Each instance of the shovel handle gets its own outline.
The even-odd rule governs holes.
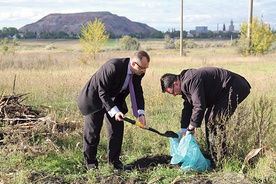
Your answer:
[[[150,127],[142,124],[138,121],[133,120],[126,117],[124,117],[124,120],[134,125],[138,126],[143,129],[147,129],[148,130],[156,133],[162,136],[169,137],[178,138],[178,134],[174,133],[176,132],[168,131],[164,133],[161,133],[153,128]]]
[[[147,127],[138,121],[133,120],[126,117],[125,116],[124,120],[132,124],[139,126],[140,128],[147,129],[145,128]]]

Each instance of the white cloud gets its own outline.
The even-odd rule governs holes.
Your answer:
[[[19,28],[25,25],[36,21],[51,13],[70,13],[85,12],[108,11],[119,16],[124,16],[131,20],[144,23],[159,30],[165,31],[169,28],[179,29],[180,13],[180,0],[142,0],[138,1],[122,0],[107,0],[103,1],[95,0],[23,0],[0,0],[0,27],[11,27],[11,26]],[[203,25],[207,24],[209,29],[216,30],[217,24],[229,24],[230,20],[233,19],[235,27],[238,29],[240,23],[247,21],[249,8],[248,5],[248,1],[232,0],[183,0],[184,29],[188,30],[193,29],[198,25]],[[267,22],[276,27],[276,11],[275,13],[276,4],[274,0],[254,0],[254,16],[257,16]]]

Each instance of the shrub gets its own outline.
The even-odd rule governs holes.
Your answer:
[[[165,35],[164,39],[165,41],[165,49],[175,49],[176,47],[173,39],[171,39],[170,35]]]
[[[271,31],[270,26],[262,21],[259,21],[258,18],[254,18],[251,27],[251,39],[247,37],[248,31],[248,25],[247,23],[243,23],[240,28],[241,32],[238,43],[238,53],[240,53],[245,56],[250,55],[263,54],[267,53],[272,44],[275,39],[275,35],[274,37],[272,30]]]
[[[180,39],[176,41],[175,42],[175,47],[176,49],[180,49]],[[182,43],[183,48],[185,48],[187,43],[186,44],[185,40],[183,40]]]
[[[139,43],[137,38],[133,38],[130,36],[124,36],[123,38],[119,39],[119,48],[122,50],[139,50],[140,48],[140,43]]]
[[[198,46],[194,41],[193,39],[189,39],[186,44],[186,47],[189,48],[197,48]]]

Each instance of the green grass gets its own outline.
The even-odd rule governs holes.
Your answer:
[[[109,39],[105,45],[105,47],[116,47],[118,43],[119,39]]]
[[[186,172],[181,170],[176,166],[161,164],[143,171],[123,172],[114,170],[107,164],[106,155],[107,139],[104,126],[102,132],[98,155],[100,163],[98,172],[85,171],[82,155],[82,135],[83,117],[76,106],[77,96],[84,85],[91,76],[105,61],[114,57],[129,57],[133,51],[114,51],[102,52],[97,55],[95,61],[91,61],[87,64],[83,64],[80,60],[83,54],[77,41],[54,40],[23,40],[16,49],[15,55],[0,55],[0,90],[2,94],[21,93],[28,93],[28,98],[21,103],[34,106],[40,110],[44,104],[45,113],[51,115],[52,121],[41,123],[23,134],[22,128],[0,123],[0,133],[5,132],[4,144],[0,146],[0,183],[96,183],[101,181],[108,183],[160,183],[183,182],[191,183],[222,182],[231,183],[231,181],[249,181],[253,183],[275,183],[275,161],[270,154],[260,155],[258,159],[254,160],[255,165],[248,165],[246,173],[241,173],[241,166],[246,155],[251,149],[266,145],[276,150],[275,136],[274,132],[276,124],[275,110],[276,88],[276,63],[275,54],[243,58],[234,52],[234,48],[185,49],[188,55],[180,58],[178,50],[163,50],[162,40],[141,40],[142,49],[152,47],[148,52],[151,57],[151,62],[143,81],[146,110],[147,124],[161,132],[169,130],[179,132],[182,105],[183,101],[180,96],[175,97],[161,92],[159,79],[165,72],[180,73],[183,69],[192,67],[196,68],[204,66],[218,66],[234,71],[246,77],[252,86],[251,94],[241,105],[228,123],[228,142],[231,148],[227,158],[221,160],[217,169],[206,173]],[[130,124],[126,123],[123,147],[121,158],[124,163],[132,163],[141,158],[158,154],[169,155],[169,139]],[[202,151],[206,150],[204,126],[196,132],[196,139]],[[106,47],[113,47],[115,40],[109,40]],[[64,125],[63,131],[58,131],[53,127]],[[50,44],[56,48],[52,50],[44,49]],[[266,134],[260,132],[260,125]],[[130,112],[127,117],[133,118]],[[13,88],[15,76],[15,92]],[[127,99],[128,107],[130,103]]]

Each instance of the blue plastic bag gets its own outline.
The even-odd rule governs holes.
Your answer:
[[[210,167],[210,160],[206,159],[201,152],[199,147],[197,143],[194,138],[194,134],[190,134],[188,135],[183,137],[179,143],[179,138],[170,138],[170,155],[172,156],[171,163],[172,164],[177,164],[182,163],[181,167],[180,168],[184,170],[205,171]],[[180,138],[180,132],[176,133],[178,134]]]

